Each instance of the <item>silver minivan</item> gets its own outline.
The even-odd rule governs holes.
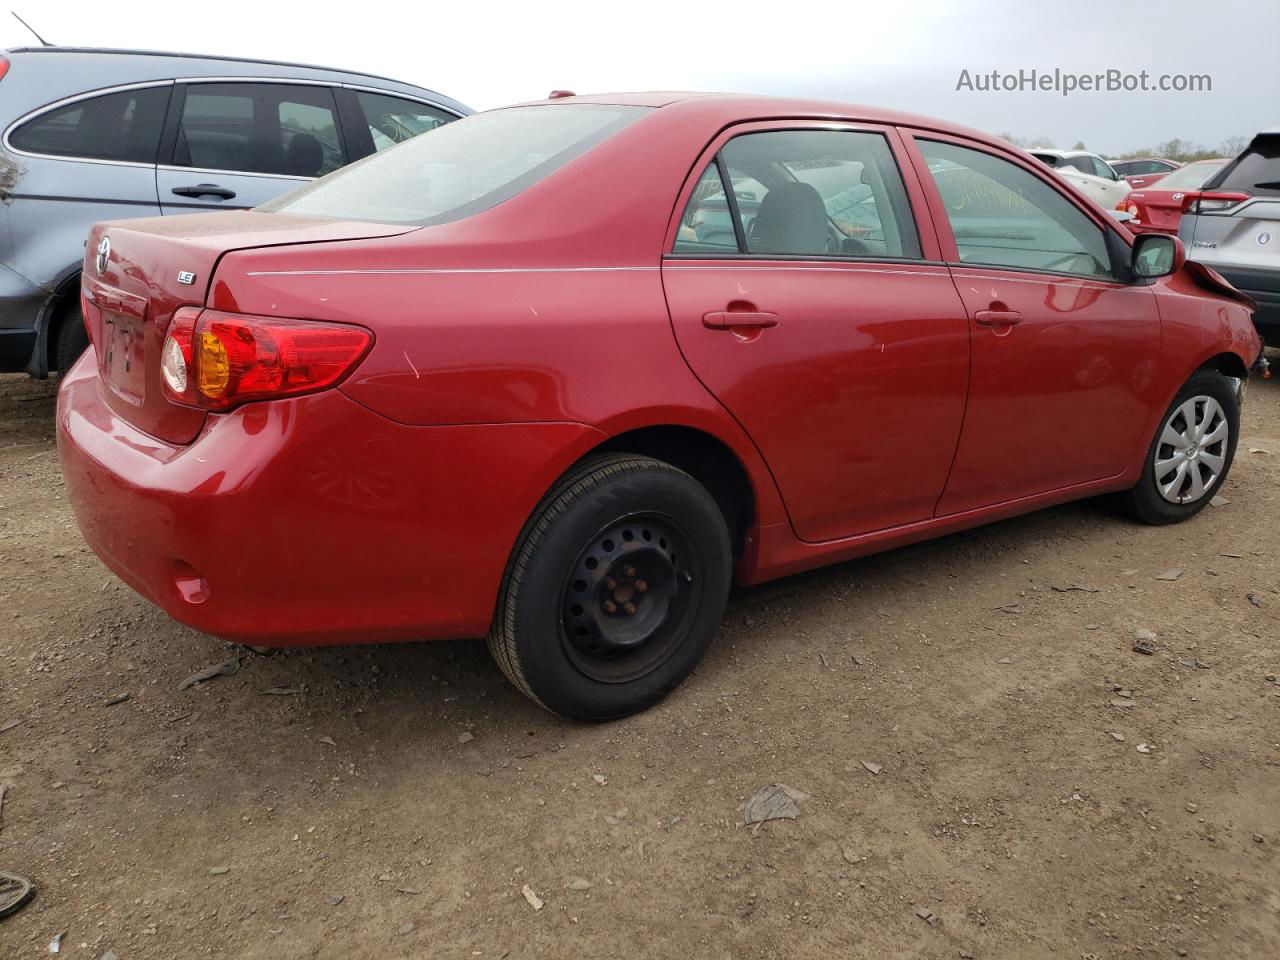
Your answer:
[[[1245,151],[1184,200],[1184,210],[1178,232],[1190,258],[1211,267],[1259,304],[1253,320],[1268,346],[1280,347],[1280,127],[1259,133]]]
[[[467,106],[429,90],[371,75],[275,62],[135,51],[40,47],[5,50],[0,60],[0,371],[25,371],[38,378],[68,366],[88,344],[79,313],[79,273],[89,226],[103,220],[253,207],[346,164],[472,112]]]

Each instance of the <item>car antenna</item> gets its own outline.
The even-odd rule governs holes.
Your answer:
[[[11,10],[11,14],[29,31],[35,36],[42,46],[49,47],[54,46],[47,41],[32,27],[20,16],[16,12]]]

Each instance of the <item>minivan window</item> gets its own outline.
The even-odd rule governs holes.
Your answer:
[[[600,104],[561,104],[498,109],[449,123],[358,162],[333,175],[262,205],[258,210],[308,216],[426,225],[462,219],[511,198],[637,119],[651,108]]]
[[[163,121],[171,89],[169,85],[116,92],[74,102],[42,114],[19,127],[9,137],[10,144],[16,149],[28,152],[62,157],[151,164],[155,163]]]
[[[355,96],[372,140],[374,151],[380,151],[457,119],[454,115],[418,102],[388,95],[357,90]]]
[[[1280,197],[1280,134],[1258,135],[1246,150],[1217,178],[1205,186],[1216,190],[1239,191],[1253,196]]]
[[[175,166],[212,170],[306,177],[315,177],[340,168],[345,161],[338,134],[338,123],[334,95],[329,88],[320,86],[256,83],[190,84],[185,95],[173,161]]]

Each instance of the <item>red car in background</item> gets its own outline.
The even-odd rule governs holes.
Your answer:
[[[89,236],[83,279],[84,314],[92,345],[60,385],[57,428],[68,497],[88,543],[115,573],[185,624],[243,643],[277,645],[485,636],[505,675],[536,702],[564,716],[603,721],[652,705],[691,673],[717,632],[731,582],[750,584],[1086,496],[1119,492],[1140,520],[1165,524],[1194,516],[1222,485],[1235,454],[1243,383],[1262,350],[1245,297],[1185,257],[1176,237],[1132,235],[1031,156],[986,135],[920,117],[837,104],[726,95],[646,94],[563,98],[496,110],[442,126],[251,211],[98,224]]]
[[[1112,168],[1129,183],[1134,190],[1151,185],[1167,174],[1183,166],[1179,162],[1161,158],[1138,158],[1129,160],[1109,161]]]
[[[1230,162],[1226,157],[1191,162],[1160,178],[1154,186],[1131,192],[1116,208],[1130,213],[1132,219],[1125,224],[1135,233],[1154,232],[1176,236],[1184,206],[1198,194],[1199,189],[1212,175]]]

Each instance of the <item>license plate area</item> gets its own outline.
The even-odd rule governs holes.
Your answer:
[[[120,291],[100,288],[92,293],[91,300],[100,313],[99,329],[101,337],[99,367],[101,379],[120,397],[133,405],[141,406],[145,399],[145,370],[146,348],[145,342],[147,302],[144,298]]]

